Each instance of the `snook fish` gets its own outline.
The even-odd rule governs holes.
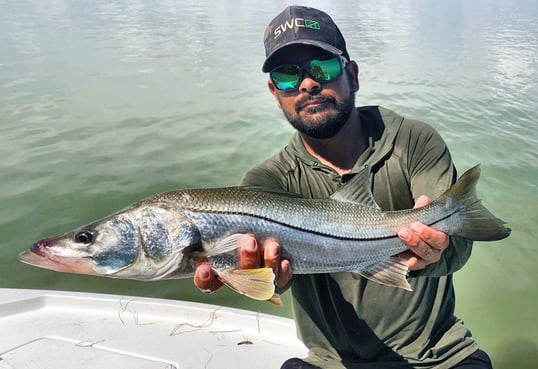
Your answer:
[[[270,268],[248,270],[238,269],[238,249],[245,233],[253,233],[260,239],[273,236],[280,241],[282,256],[291,260],[293,272],[297,274],[344,272],[356,272],[377,282],[410,290],[407,280],[407,266],[394,256],[408,248],[397,236],[398,229],[417,221],[451,235],[477,241],[494,241],[507,237],[511,231],[505,224],[486,209],[477,198],[475,189],[480,173],[479,165],[469,170],[445,193],[425,207],[399,211],[381,211],[373,198],[370,188],[370,175],[367,169],[357,175],[328,199],[304,199],[296,195],[249,187],[235,187],[211,189],[190,189],[163,193],[136,203],[105,218],[62,235],[38,241],[32,245],[31,251],[20,254],[20,260],[25,263],[56,271],[141,280],[155,280],[192,277],[196,265],[205,260],[210,261],[219,279],[231,288],[254,299],[279,301],[274,292],[274,274]]]

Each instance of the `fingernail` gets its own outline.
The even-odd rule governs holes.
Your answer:
[[[269,256],[272,258],[277,258],[279,253],[278,247],[274,244],[271,244],[271,246],[269,250]]]
[[[289,262],[286,261],[281,264],[281,272],[287,273],[287,271],[288,273],[291,267],[289,263]]]
[[[201,270],[198,275],[200,279],[204,281],[208,281],[210,278],[210,272],[206,270]]]
[[[416,234],[420,234],[422,232],[423,228],[421,224],[417,223],[412,223],[410,227],[412,231],[416,233]]]
[[[411,237],[411,233],[408,228],[403,228],[399,230],[398,234],[401,239],[405,240],[409,240]]]
[[[254,240],[250,240],[243,245],[243,249],[249,253],[252,253],[256,251],[256,244]]]

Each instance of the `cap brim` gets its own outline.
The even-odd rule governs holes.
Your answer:
[[[295,40],[284,43],[274,50],[267,56],[265,61],[262,67],[262,71],[266,73],[273,69],[271,64],[272,60],[276,53],[285,48],[291,45],[297,45],[297,44],[314,46],[324,50],[332,54],[337,55],[342,55],[343,51],[329,44],[322,41],[312,40]]]

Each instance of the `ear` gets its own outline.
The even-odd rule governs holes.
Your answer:
[[[267,84],[270,91],[273,96],[274,96],[277,103],[278,108],[282,109],[278,96],[278,91],[271,80],[268,80]]]
[[[351,61],[350,61],[348,66],[350,73],[350,81],[352,85],[352,87],[355,92],[359,91],[359,87],[360,87],[358,76],[359,72],[359,68],[357,63],[353,60]]]

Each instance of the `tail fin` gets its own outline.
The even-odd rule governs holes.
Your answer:
[[[451,188],[440,197],[450,201],[456,201],[459,207],[460,223],[455,235],[476,241],[491,241],[503,239],[509,236],[511,232],[510,228],[504,226],[505,222],[495,216],[487,209],[482,205],[476,194],[476,185],[480,175],[480,166],[478,165],[465,172]]]

